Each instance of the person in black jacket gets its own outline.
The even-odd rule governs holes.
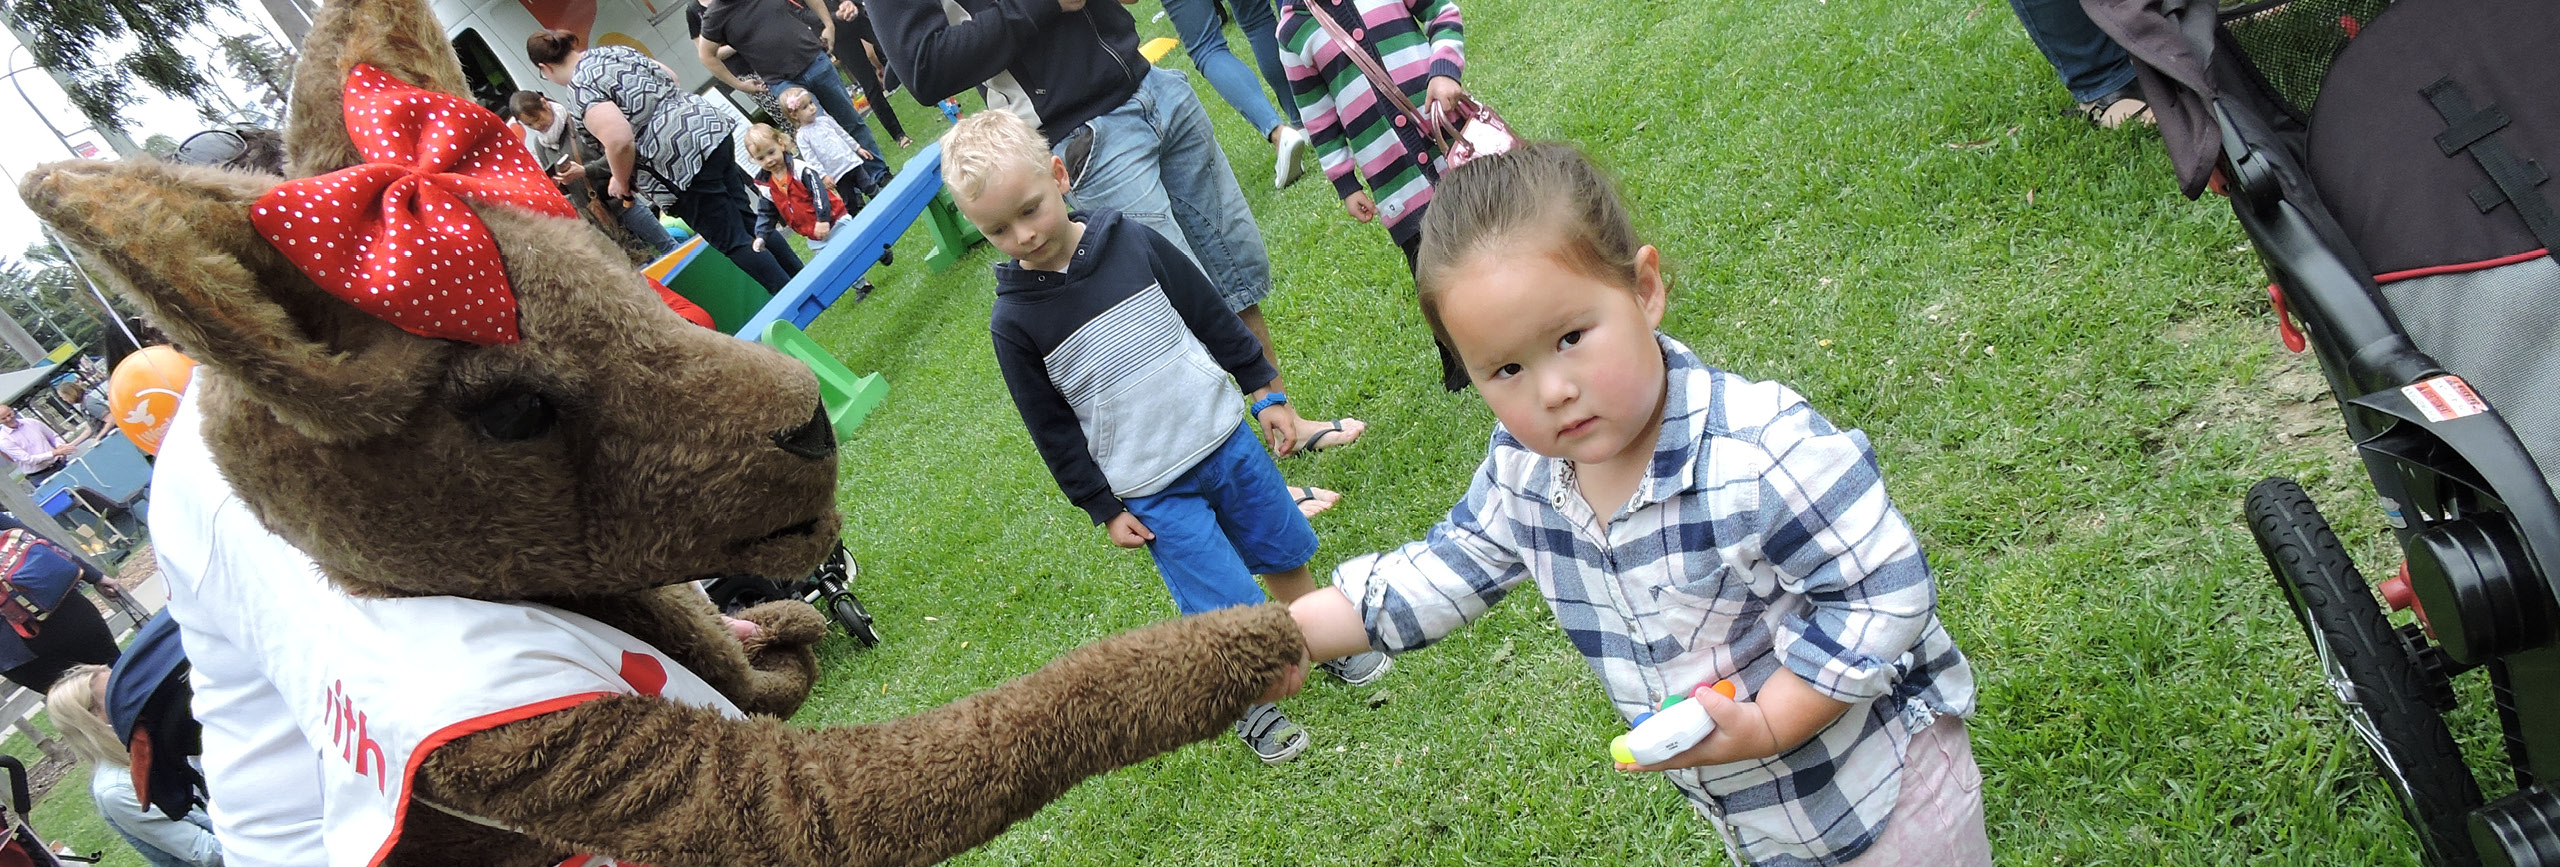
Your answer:
[[[1261,343],[1265,361],[1278,368],[1274,342],[1258,304],[1271,290],[1271,262],[1256,223],[1186,75],[1151,65],[1140,53],[1134,19],[1122,3],[1095,0],[953,0],[962,14],[947,12],[943,0],[867,0],[866,6],[891,66],[919,102],[929,105],[984,83],[989,104],[1016,114],[1040,132],[1070,172],[1072,201],[1080,208],[1117,210],[1162,236],[1203,271],[1223,302]],[[1282,456],[1347,444],[1358,438],[1367,425],[1351,417],[1328,423],[1296,417],[1286,428],[1266,431],[1273,451]]]
[[[1291,601],[1317,589],[1307,565],[1318,545],[1306,514],[1340,499],[1331,492],[1289,488],[1240,415],[1248,409],[1240,390],[1252,393],[1251,415],[1264,427],[1285,427],[1296,414],[1280,400],[1282,382],[1252,334],[1222,306],[1205,276],[1169,240],[1134,219],[1110,210],[1067,211],[1065,167],[1026,124],[1005,112],[985,112],[962,120],[945,140],[944,178],[960,211],[1014,261],[995,266],[996,294],[990,325],[997,361],[1017,409],[1061,490],[1121,547],[1147,547],[1180,613],[1188,615],[1267,601]],[[1289,761],[1307,746],[1306,734],[1270,704],[1260,704],[1235,725],[1238,736],[1266,763]],[[1328,670],[1359,685],[1386,672],[1387,657],[1372,652],[1330,664]]]
[[[838,65],[863,89],[873,115],[901,148],[915,146],[886,97],[887,90],[878,70],[877,38],[859,0],[834,0],[833,17],[837,20],[831,50]]]

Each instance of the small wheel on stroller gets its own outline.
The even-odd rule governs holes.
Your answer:
[[[2466,826],[2466,816],[2484,800],[2443,718],[2424,698],[2424,678],[2381,610],[2371,590],[2308,495],[2290,479],[2270,478],[2254,486],[2247,498],[2247,513],[2254,537],[2313,646],[2328,687],[2346,711],[2349,724],[2369,748],[2411,826],[2416,830],[2428,863],[2442,867],[2480,864]]]
[[[865,648],[877,646],[880,639],[873,625],[873,618],[853,593],[846,592],[830,597],[828,610],[831,617],[846,628],[847,632]]]
[[[865,648],[876,646],[881,640],[874,626],[874,619],[849,587],[860,569],[846,548],[840,545],[820,567],[812,578],[823,597],[826,612]]]

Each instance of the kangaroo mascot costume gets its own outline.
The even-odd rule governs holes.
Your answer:
[[[813,376],[796,360],[681,320],[563,200],[497,118],[468,101],[461,66],[424,0],[344,0],[326,6],[301,53],[287,137],[289,179],[143,161],[54,163],[24,177],[21,196],[203,366],[158,461],[151,528],[191,659],[213,817],[234,864],[642,865],[697,867],[926,864],[984,842],[1086,778],[1218,734],[1279,680],[1302,676],[1303,641],[1280,606],[1235,609],[1136,631],[1084,647],[1026,677],[908,719],[817,731],[783,724],[810,692],[824,620],[803,603],[771,603],[742,614],[757,627],[743,640],[687,581],[723,574],[806,575],[836,544],[836,449]]]

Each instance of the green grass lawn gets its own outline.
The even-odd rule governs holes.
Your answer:
[[[1469,85],[1528,135],[1577,141],[1622,178],[1643,230],[1672,263],[1674,293],[1664,327],[1721,367],[1793,385],[1835,421],[1872,436],[1894,495],[1928,544],[1948,624],[1979,669],[1981,713],[1972,721],[1996,849],[2008,864],[2408,864],[2414,844],[2368,758],[2319,686],[2308,650],[2238,517],[2245,488],[2264,475],[2293,474],[2321,499],[2370,569],[2387,561],[2375,513],[2313,368],[2277,348],[2259,269],[2223,203],[2179,198],[2155,132],[2090,130],[2004,5],[1964,0],[1548,3],[1468,2]],[[1090,782],[962,863],[1695,864],[1722,860],[1713,836],[1666,783],[1609,770],[1602,747],[1620,725],[1535,598],[1513,602],[1364,690],[1320,682],[1286,706],[1316,742],[1298,763],[1265,769],[1235,743],[1218,740]],[[883,371],[894,392],[844,451],[846,531],[887,643],[872,651],[830,644],[825,682],[799,722],[831,724],[890,719],[996,684],[1078,644],[1174,614],[1144,554],[1116,549],[1056,492],[1004,395],[986,338],[991,250],[938,277],[922,273],[922,233],[911,233],[871,301],[829,311],[812,330],[859,371]],[[1270,244],[1279,288],[1266,303],[1294,398],[1313,417],[1353,414],[1374,425],[1358,446],[1282,464],[1289,479],[1344,491],[1344,505],[1319,519],[1319,567],[1418,537],[1460,494],[1493,421],[1473,394],[1444,395],[1399,256],[1378,228],[1350,222],[1321,178],[1270,191],[1267,147],[1204,86],[1200,88]],[[2454,720],[2470,746],[2492,749],[2493,724],[2474,705]],[[920,138],[943,126],[915,111]]]

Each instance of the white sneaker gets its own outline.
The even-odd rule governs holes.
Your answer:
[[[1274,144],[1276,153],[1274,183],[1275,189],[1283,189],[1300,179],[1304,174],[1302,159],[1311,146],[1311,139],[1306,133],[1293,126],[1284,124],[1276,129]]]

